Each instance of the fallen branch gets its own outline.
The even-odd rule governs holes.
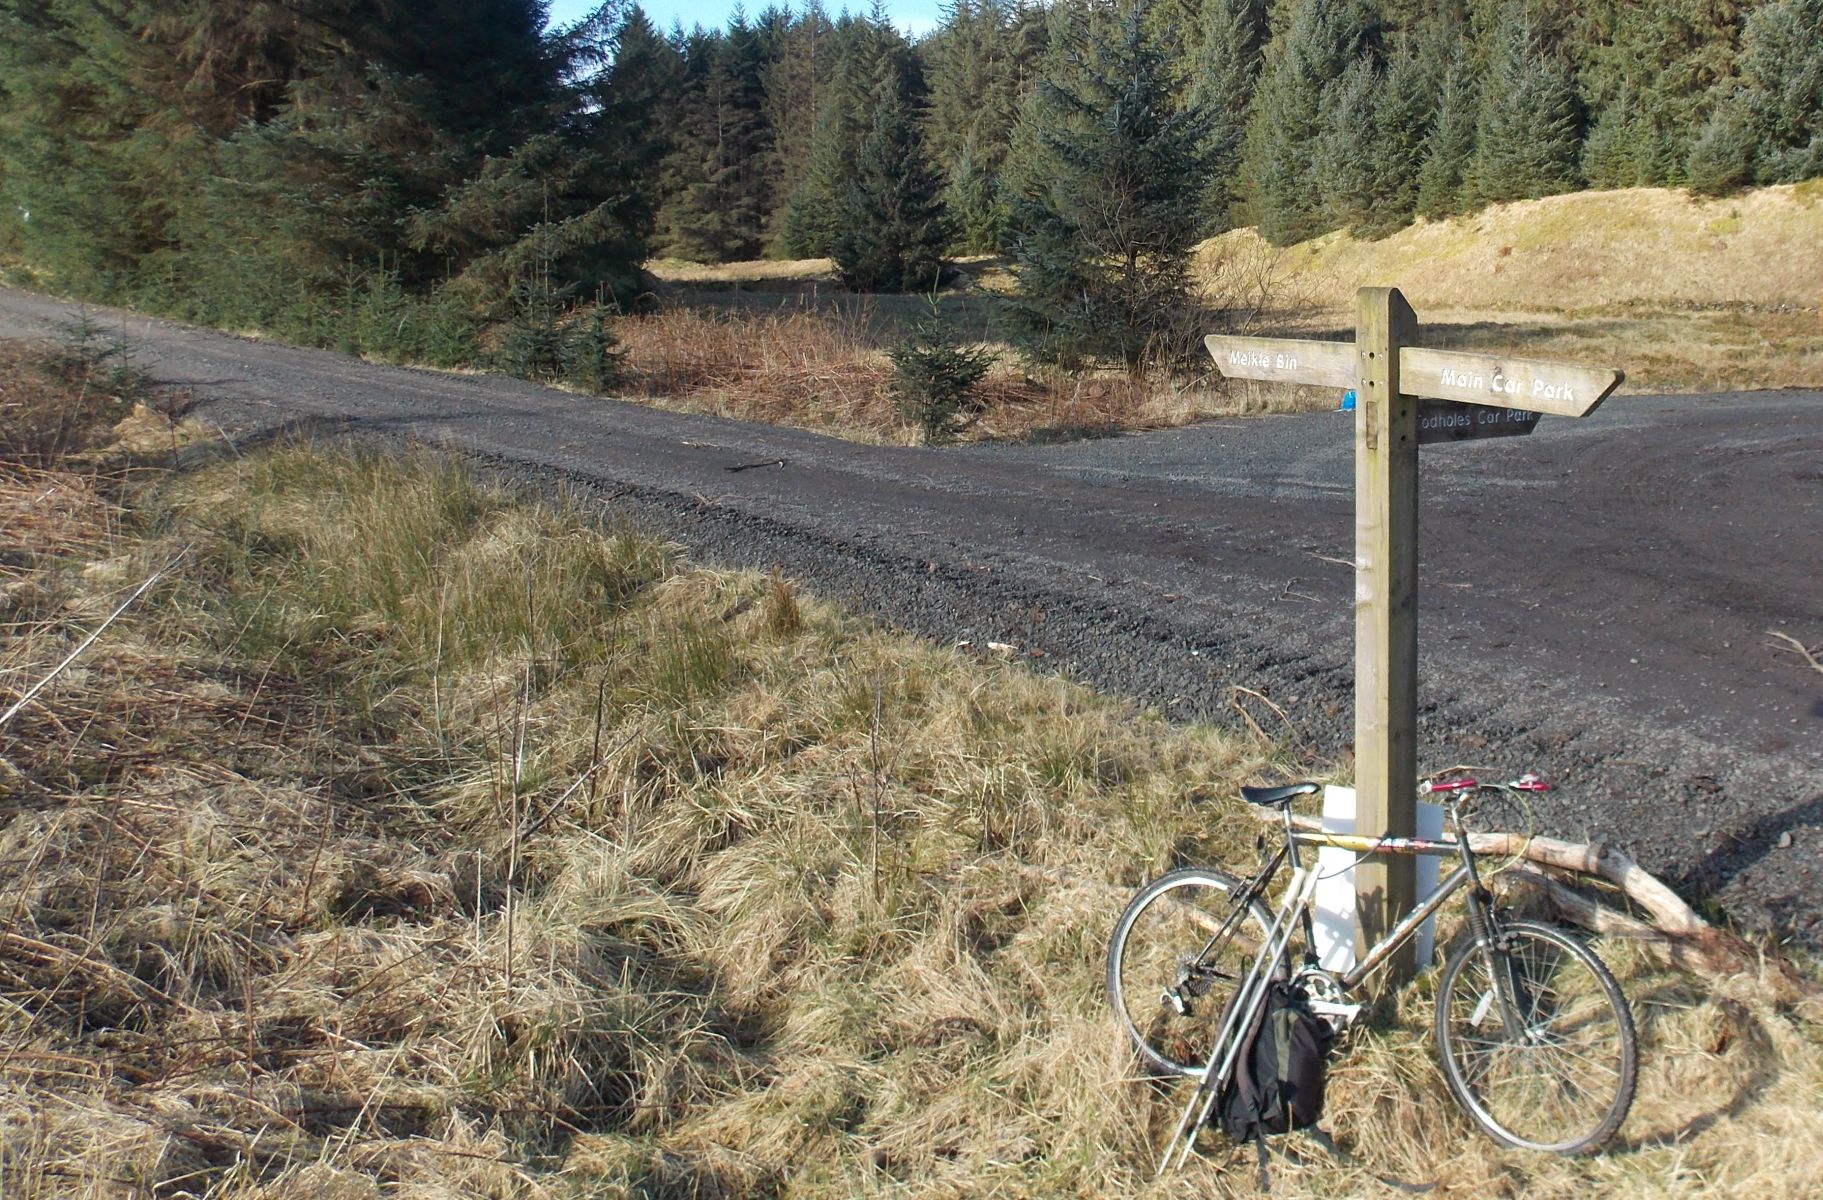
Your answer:
[[[1232,685],[1231,705],[1263,741],[1272,741],[1249,712],[1240,699],[1244,695],[1253,697],[1268,707],[1285,725],[1301,749],[1304,745],[1304,741],[1295,723],[1283,709],[1259,691],[1240,685]]]
[[[1497,832],[1471,834],[1470,843],[1476,854],[1509,859],[1503,874],[1537,886],[1563,917],[1596,933],[1640,939],[1668,964],[1716,976],[1755,975],[1785,997],[1818,996],[1818,987],[1768,962],[1746,941],[1708,923],[1659,879],[1610,844],[1581,845],[1546,837]],[[1570,885],[1550,872],[1600,879],[1618,891],[1646,915],[1644,919],[1629,915]],[[1320,819],[1294,814],[1293,828],[1320,832]],[[1280,819],[1277,813],[1253,810],[1256,818],[1276,825]]]
[[[1813,670],[1823,673],[1823,661],[1819,661],[1816,652],[1806,646],[1797,639],[1789,635],[1768,629],[1767,635],[1786,643],[1809,664]]]

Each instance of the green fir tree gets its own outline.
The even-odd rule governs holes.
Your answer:
[[[1474,201],[1484,204],[1539,197],[1573,190],[1581,184],[1579,164],[1584,113],[1569,65],[1561,53],[1547,45],[1538,27],[1515,2],[1503,13],[1488,77],[1483,85],[1476,129],[1476,148],[1468,179]]]
[[[1107,9],[1060,8],[1048,72],[1024,109],[1015,157],[1008,166],[1012,235],[1018,278],[1017,293],[1007,306],[1008,333],[1016,345],[1034,358],[1074,366],[1092,362],[1119,364],[1133,371],[1189,352],[1186,318],[1193,310],[1188,277],[1189,254],[1201,231],[1206,123],[1200,112],[1179,104],[1165,59],[1147,30],[1144,0]]]
[[[841,226],[831,250],[844,285],[858,291],[932,292],[937,287],[943,267],[942,256],[952,234],[941,197],[941,183],[925,157],[922,140],[898,72],[888,63],[877,86],[872,129],[860,145],[856,170],[841,200]]]
[[[1373,26],[1355,0],[1309,0],[1293,9],[1288,23],[1269,43],[1247,136],[1247,173],[1253,184],[1252,209],[1260,233],[1276,244],[1285,245],[1311,237],[1331,227],[1326,196],[1331,186],[1318,168],[1321,149],[1338,107],[1325,99],[1369,47]]]
[[[1746,23],[1739,88],[1727,103],[1734,111],[1726,119],[1736,120],[1753,140],[1754,181],[1761,184],[1788,183],[1823,175],[1823,0],[1774,0],[1755,11]]]
[[[1231,228],[1244,197],[1243,155],[1248,118],[1260,72],[1263,19],[1255,0],[1207,0],[1194,21],[1199,32],[1191,57],[1187,103],[1206,117],[1207,131],[1201,151],[1210,168],[1203,202],[1210,234]]]
[[[1443,79],[1430,132],[1420,151],[1415,200],[1415,214],[1435,221],[1465,210],[1469,206],[1464,186],[1474,154],[1477,116],[1480,107],[1478,71],[1470,55],[1454,55]]]

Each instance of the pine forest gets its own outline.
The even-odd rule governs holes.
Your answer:
[[[1246,225],[1280,246],[1339,228],[1370,238],[1493,203],[1579,190],[1655,186],[1712,194],[1823,175],[1823,0],[957,0],[928,35],[906,38],[884,12],[779,6],[734,13],[724,28],[660,29],[636,6],[612,0],[582,22],[554,28],[537,0],[226,0],[0,0],[0,261],[11,278],[54,291],[320,344],[447,364],[488,355],[524,375],[602,380],[612,374],[614,333],[602,316],[640,305],[649,261],[829,258],[847,290],[931,294],[958,257],[1003,254],[1019,283],[1001,315],[1007,340],[1034,359],[1061,364],[1139,365],[1182,304],[1187,257],[1203,238]]]

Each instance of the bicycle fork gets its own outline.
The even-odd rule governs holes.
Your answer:
[[[1169,1140],[1156,1172],[1159,1177],[1188,1159],[1197,1131],[1208,1121],[1222,1087],[1233,1074],[1241,1046],[1241,1032],[1252,1027],[1266,999],[1271,980],[1270,965],[1287,951],[1296,927],[1295,915],[1307,910],[1318,881],[1318,873],[1297,865],[1258,953],[1242,981],[1234,1004],[1230,1005],[1215,1038],[1207,1064]]]
[[[1470,889],[1466,899],[1468,925],[1487,972],[1491,995],[1478,1004],[1470,1022],[1478,1027],[1490,1002],[1498,1006],[1500,1018],[1509,1041],[1524,1042],[1528,1035],[1528,1026],[1521,1013],[1518,982],[1514,977],[1512,960],[1504,953],[1503,940],[1492,894],[1482,881],[1467,830],[1458,821],[1456,830],[1460,856]]]

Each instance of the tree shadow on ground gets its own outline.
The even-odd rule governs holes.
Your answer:
[[[1606,1154],[1630,1154],[1678,1146],[1698,1137],[1723,1121],[1739,1117],[1776,1084],[1782,1075],[1776,1049],[1766,1028],[1744,1004],[1730,999],[1718,1000],[1725,1021],[1713,1052],[1720,1055],[1732,1052],[1743,1057],[1736,1075],[1741,1076],[1732,1093],[1713,1107],[1668,1127],[1630,1136],[1609,1145]],[[1683,1007],[1691,997],[1685,988],[1666,984],[1630,1001],[1635,1012],[1651,1008],[1656,1000],[1672,1007]],[[1653,1040],[1649,1026],[1641,1035],[1643,1057],[1650,1061]]]

